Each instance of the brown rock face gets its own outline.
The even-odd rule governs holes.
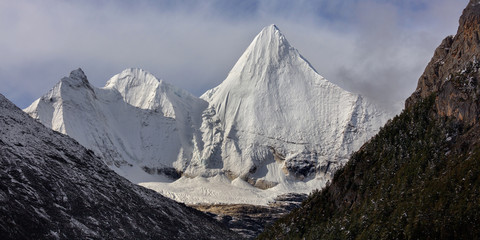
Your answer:
[[[470,125],[478,122],[480,114],[480,104],[479,99],[480,89],[479,85],[480,75],[480,0],[471,0],[467,7],[464,11],[459,21],[459,27],[456,35],[445,38],[436,50],[432,59],[419,79],[417,89],[406,102],[406,108],[410,107],[420,100],[425,98],[433,93],[437,95],[435,104],[438,115],[443,116],[451,116]]]

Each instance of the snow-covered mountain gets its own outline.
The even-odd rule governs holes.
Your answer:
[[[201,98],[210,103],[208,109],[204,111],[202,125],[200,129],[203,135],[203,147],[195,157],[186,172],[195,175],[207,172],[228,171],[232,178],[240,177],[261,188],[267,188],[285,180],[285,178],[301,180],[313,174],[318,177],[331,173],[348,159],[350,153],[356,150],[384,124],[388,116],[359,95],[348,92],[323,78],[289,43],[285,37],[275,25],[270,25],[260,32],[240,58],[227,77],[219,86],[206,92]]]
[[[222,202],[250,202],[257,197],[262,204],[270,196],[286,192],[307,192],[321,187],[331,178],[331,174],[348,159],[349,155],[367,141],[391,115],[384,112],[359,95],[348,92],[323,78],[290,44],[274,24],[263,29],[256,37],[235,65],[225,80],[217,87],[208,91],[199,98],[172,86],[140,69],[128,69],[110,79],[104,88],[91,87],[81,69],[73,71],[69,77],[63,79],[48,93],[24,110],[45,125],[69,135],[104,158],[105,162],[120,174],[135,182],[157,182],[143,184],[175,199],[186,202],[203,200]],[[184,175],[180,180],[167,184],[157,173],[167,174],[174,177]],[[228,189],[233,189],[243,197],[219,197]],[[154,174],[148,176],[142,169]]]
[[[64,78],[48,93],[29,106],[25,111],[48,127],[72,137],[104,159],[104,161],[116,171],[134,182],[158,180],[157,173],[163,173],[170,176],[178,175],[177,170],[182,171],[191,159],[193,151],[192,139],[199,138],[198,128],[200,127],[201,113],[207,106],[206,102],[157,78],[145,71],[138,69],[128,69],[112,77],[102,89],[91,86],[82,70],[78,69],[71,72],[70,76]]]
[[[238,239],[238,236],[213,219],[202,213],[165,197],[151,190],[135,185],[111,171],[98,157],[71,138],[47,128],[34,120],[0,94],[0,239],[179,239]]]

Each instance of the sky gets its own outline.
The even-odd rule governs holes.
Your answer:
[[[293,47],[297,49],[323,77],[349,91],[361,94],[387,107],[393,108],[403,105],[404,100],[414,91],[418,80],[435,49],[446,36],[455,34],[458,26],[458,19],[469,0],[296,0],[157,0],[0,0],[0,92],[22,109],[47,92],[64,76],[68,76],[71,70],[82,68],[93,86],[102,87],[114,75],[127,68],[138,67],[153,73],[158,78],[184,89],[197,96],[221,83],[242,53],[262,28],[271,24],[277,25]]]

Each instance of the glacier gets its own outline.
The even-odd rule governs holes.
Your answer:
[[[289,43],[277,26],[271,25],[264,28],[254,39],[221,84],[205,93],[199,98],[162,80],[141,69],[127,69],[111,78],[102,89],[91,86],[82,70],[74,70],[69,77],[65,77],[48,93],[33,103],[25,111],[48,127],[72,137],[104,159],[105,163],[118,173],[131,181],[155,190],[176,200],[188,203],[241,203],[266,204],[278,194],[292,192],[307,193],[314,189],[322,188],[331,178],[336,170],[348,160],[349,155],[369,139],[394,114],[379,107],[360,95],[346,91],[322,77]]]

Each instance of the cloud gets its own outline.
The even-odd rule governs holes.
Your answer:
[[[0,1],[0,31],[4,33],[0,40],[0,92],[23,108],[46,92],[62,77],[71,70],[82,66],[93,86],[102,87],[110,77],[128,67],[140,67],[173,84],[198,95],[220,83],[254,37],[264,26],[274,23],[280,28],[295,48],[326,78],[353,92],[359,92],[380,102],[391,104],[403,100],[414,90],[417,80],[442,38],[455,32],[459,16],[466,2],[458,0],[381,1],[377,0],[319,1],[254,0],[234,1],[209,0],[203,1],[184,0],[180,1],[126,1],[57,1],[53,0],[35,1]]]

